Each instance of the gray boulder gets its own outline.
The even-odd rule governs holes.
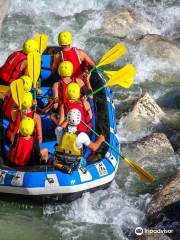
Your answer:
[[[5,17],[6,17],[10,4],[10,0],[0,0],[0,28],[2,24]]]
[[[153,34],[147,34],[140,39],[140,48],[142,48],[144,53],[150,57],[161,59],[170,63],[171,64],[180,64],[180,48],[177,47],[177,46],[161,36]]]
[[[130,11],[126,10],[122,10],[117,12],[112,14],[112,13],[108,16],[106,16],[106,17],[103,24],[105,32],[109,34],[111,34],[117,37],[121,37],[123,38],[127,36],[133,29],[135,24],[135,19],[133,15]]]
[[[127,153],[129,158],[136,158],[136,160],[144,158],[152,158],[154,162],[155,160],[155,159],[159,159],[161,156],[161,159],[163,159],[162,156],[172,156],[174,155],[174,151],[172,146],[168,139],[164,133],[154,133],[134,143],[128,145],[126,148]]]
[[[175,177],[158,192],[153,196],[146,210],[147,214],[148,221],[150,225],[157,225],[159,221],[163,225],[164,220],[164,224],[168,224],[168,220],[172,225],[172,221],[177,222],[180,220],[180,171],[178,171]]]
[[[158,122],[165,114],[152,97],[147,93],[145,93],[137,102],[133,108],[132,111],[127,114],[127,116],[124,116],[122,120],[122,127],[132,131],[139,131],[143,128],[153,125],[153,121]]]
[[[162,240],[171,240],[171,238],[166,235],[161,233],[162,234],[153,233],[155,234],[152,233],[148,234],[146,233],[142,235],[135,239],[140,240],[157,240],[155,239]]]

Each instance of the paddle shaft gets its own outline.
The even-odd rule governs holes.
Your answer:
[[[118,151],[111,145],[105,140],[104,143],[109,147],[120,156],[120,157],[124,159],[126,157],[120,153],[118,152],[120,151]],[[98,137],[101,136],[96,132],[83,121],[81,120],[82,123],[91,131]]]
[[[90,93],[91,94],[86,95],[87,98],[97,93],[106,87],[104,85],[99,88]]]
[[[83,75],[81,79],[81,81],[84,77],[85,78],[90,74],[97,69],[95,65],[94,67],[89,70],[89,71],[84,74]]]

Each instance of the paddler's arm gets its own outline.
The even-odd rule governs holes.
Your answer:
[[[61,104],[59,111],[60,118],[58,122],[58,125],[61,126],[61,123],[62,125],[65,120],[65,115],[64,108],[64,104]]]
[[[37,136],[39,143],[42,143],[42,127],[41,118],[39,114],[35,113],[34,116],[34,118],[36,126],[37,132]]]
[[[53,60],[51,66],[51,71],[54,72],[57,70],[61,60],[60,57],[59,53],[58,55],[57,53],[53,58]]]
[[[94,67],[95,66],[95,62],[86,54],[88,53],[86,53],[82,50],[81,49],[77,49],[79,55],[81,60],[82,61],[86,62],[90,67]]]
[[[93,150],[91,151],[95,151],[94,152],[98,150],[101,145],[105,140],[105,137],[102,135],[100,135],[95,142],[92,142],[87,146]]]
[[[89,103],[86,99],[87,98],[81,98],[82,100],[82,102],[85,108],[89,115],[90,119],[92,119],[92,112],[91,107]]]
[[[28,70],[28,65],[27,60],[23,60],[20,66],[20,71],[22,74],[23,75],[29,75]]]

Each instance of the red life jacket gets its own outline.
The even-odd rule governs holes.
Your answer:
[[[58,93],[59,97],[59,106],[68,101],[67,92],[67,87],[70,83],[74,82],[76,82],[76,79],[74,78],[70,79],[72,80],[71,82],[67,84],[63,81],[64,80],[59,79],[59,95]]]
[[[64,105],[65,114],[67,117],[67,113],[70,112],[68,111],[74,108],[78,109],[81,113],[81,117],[82,121],[83,121],[90,127],[92,127],[92,123],[88,112],[85,108],[84,104],[83,103],[79,101],[78,103],[78,101],[74,102],[68,100]],[[83,123],[80,123],[77,127],[77,131],[80,132],[87,132],[85,133],[89,132],[89,130]]]
[[[8,97],[5,97],[3,102],[2,111],[5,117],[10,120],[11,118],[11,114],[12,108],[14,104],[14,100],[13,100],[12,96]]]
[[[9,84],[14,80],[18,78],[23,74],[20,69],[21,65],[21,63],[28,57],[23,52],[19,51],[16,51],[10,55],[7,59],[5,63],[0,69],[0,79],[6,83]]]
[[[66,51],[62,51],[60,52],[62,61],[70,61],[73,65],[73,72],[72,77],[74,77],[81,78],[83,74],[83,70],[81,65],[82,63],[79,55],[76,48],[72,47],[74,48],[69,49],[71,50]]]
[[[16,140],[15,138],[15,142],[11,145],[10,150],[8,156],[10,161],[16,165],[19,166],[23,166],[28,165],[28,164],[31,159],[32,154],[33,150],[33,146],[34,140],[33,136],[29,136],[31,137],[28,139],[27,139],[23,136],[20,134],[18,134]]]
[[[11,137],[13,133],[17,133],[18,132],[21,119],[20,113],[19,112],[15,121],[10,120],[6,135],[7,135],[7,136],[11,141]],[[26,116],[32,118],[34,118],[34,115],[35,111],[33,111],[35,110],[31,111],[27,113],[26,112],[22,112],[22,116]]]

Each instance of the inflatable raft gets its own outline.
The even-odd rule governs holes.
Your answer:
[[[3,137],[1,149],[0,176],[0,197],[4,197],[27,198],[40,200],[53,199],[60,200],[63,202],[69,202],[81,196],[83,192],[90,191],[94,191],[100,189],[105,189],[113,181],[118,167],[119,159],[119,155],[103,144],[100,149],[96,153],[92,153],[89,148],[85,149],[84,155],[88,160],[87,170],[84,174],[80,169],[75,170],[70,174],[55,169],[55,167],[50,165],[44,165],[21,167],[12,167],[8,166],[8,159],[7,155],[9,150],[9,145],[6,138],[6,130],[9,123],[7,119],[3,118],[3,126],[1,133]],[[109,88],[106,88],[95,95],[93,101],[91,99],[91,104],[93,111],[93,128],[100,134],[104,134],[108,142],[117,150],[119,150],[119,143],[116,134],[116,117],[115,108],[113,102],[113,95]],[[54,132],[55,126],[51,120],[49,115],[41,115],[42,121],[44,142],[41,145],[41,147],[47,147],[50,152],[54,152],[54,146],[56,142]],[[42,69],[41,73],[43,96],[52,96],[52,79],[54,79],[49,68],[51,59],[50,56],[46,54],[42,56]],[[96,71],[92,74],[91,79],[92,88],[95,89],[103,85],[106,80],[101,72]],[[47,98],[42,98],[37,101],[41,108],[47,104]],[[89,135],[93,141],[96,138],[94,134]]]

